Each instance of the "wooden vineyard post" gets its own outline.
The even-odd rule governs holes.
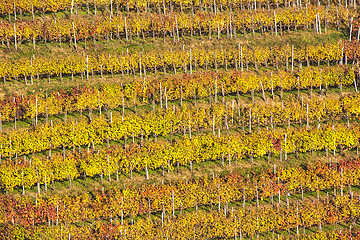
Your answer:
[[[214,91],[214,99],[216,104],[217,100],[217,76],[215,76],[215,82],[214,86],[215,84],[214,89],[215,93]]]
[[[73,34],[74,42],[75,50],[77,50],[76,35],[75,31],[74,22],[72,22],[72,26]]]
[[[274,9],[274,22],[275,34],[277,37],[277,27],[276,14]]]
[[[149,180],[149,176],[147,163],[145,167],[146,175],[146,180]]]
[[[14,38],[15,48],[17,51],[17,40],[16,27],[15,22],[13,26],[14,26]]]
[[[251,135],[251,121],[252,123],[251,114],[251,108],[249,108],[249,132]]]
[[[294,45],[292,45],[291,48],[291,70],[293,73],[294,68],[293,70],[294,66]]]
[[[126,17],[124,17],[124,24],[125,32],[126,40],[128,43],[128,37],[127,24]]]

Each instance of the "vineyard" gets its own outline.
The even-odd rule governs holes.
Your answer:
[[[295,0],[188,0],[57,0],[1,0],[0,8],[0,239],[242,239],[360,239],[360,66],[360,2],[356,0]]]

